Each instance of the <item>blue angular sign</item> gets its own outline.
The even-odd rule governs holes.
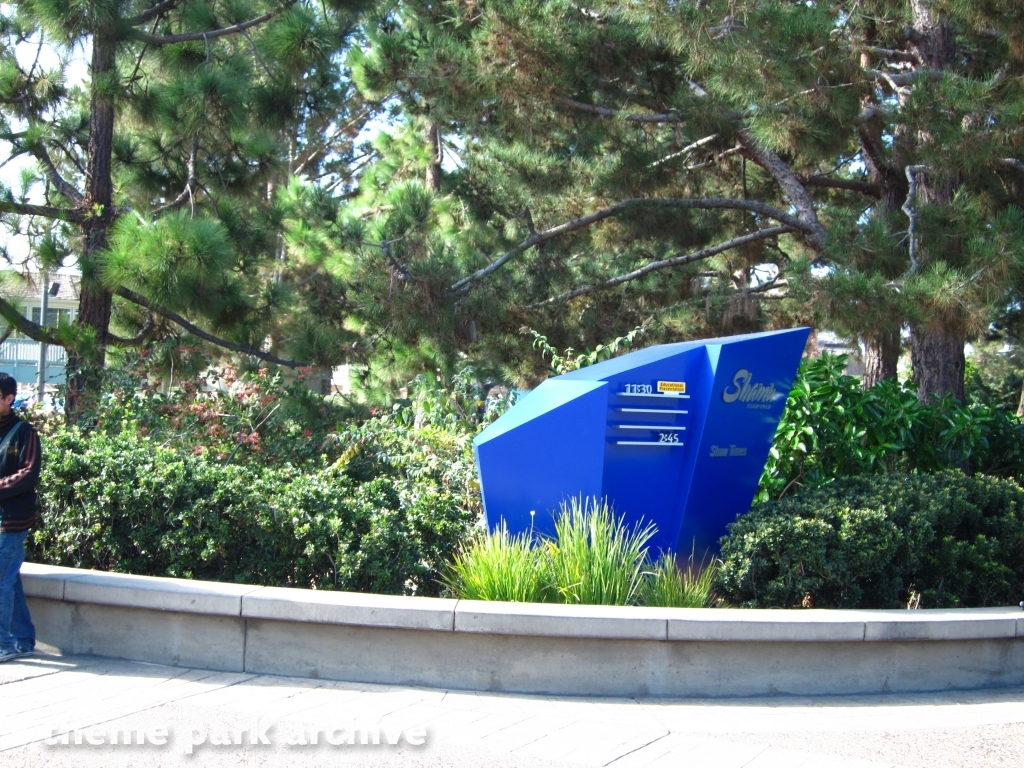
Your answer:
[[[554,533],[554,514],[562,503],[574,497],[607,497],[617,514],[630,525],[641,520],[655,523],[659,532],[651,543],[652,550],[718,552],[718,539],[726,533],[726,525],[750,507],[811,329],[796,329],[654,346],[546,380],[474,439],[487,523],[492,530],[503,520],[510,532]]]

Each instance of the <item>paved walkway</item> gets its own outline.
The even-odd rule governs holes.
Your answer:
[[[86,657],[41,657],[0,665],[0,766],[284,766],[298,768],[306,766],[581,766],[704,768],[877,768],[884,766],[922,767],[1019,768],[1024,762],[1024,688],[938,694],[713,700],[564,698],[410,688],[204,671]],[[132,744],[123,744],[126,729]]]

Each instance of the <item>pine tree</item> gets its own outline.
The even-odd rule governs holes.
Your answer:
[[[464,217],[443,244],[395,265],[413,275],[405,290],[442,304],[494,348],[499,338],[508,349],[515,324],[539,328],[559,347],[624,333],[641,318],[653,319],[667,336],[769,327],[823,316],[867,341],[874,380],[894,375],[901,327],[913,327],[914,374],[923,397],[963,394],[963,343],[983,325],[1019,272],[1024,236],[1019,205],[1024,166],[1019,158],[1024,39],[1019,8],[1008,0],[981,3],[878,0],[827,4],[723,0],[674,3],[501,2],[395,3],[370,28],[368,49],[353,54],[353,72],[367,97],[399,103],[410,121],[428,119],[461,155],[461,164],[440,186]],[[453,342],[462,349],[480,348],[464,335]]]
[[[106,347],[139,345],[161,332],[187,331],[218,346],[284,365],[300,365],[263,348],[266,336],[282,341],[286,352],[325,352],[309,342],[326,325],[344,333],[329,317],[311,323],[302,314],[324,286],[307,278],[308,261],[289,259],[278,196],[297,176],[312,184],[323,178],[343,190],[349,182],[354,139],[366,114],[341,73],[338,59],[357,21],[358,3],[322,3],[268,0],[222,3],[215,0],[87,0],[71,3],[46,0],[15,2],[0,23],[0,104],[3,120],[1,137],[12,144],[12,154],[35,157],[45,204],[32,204],[26,195],[3,189],[0,210],[9,229],[34,234],[34,255],[48,268],[73,255],[83,275],[77,327],[51,330],[25,320],[8,300],[0,299],[3,316],[31,337],[65,345],[69,349],[67,409],[73,419],[93,369],[103,365]],[[17,55],[26,46],[52,46],[61,58],[52,72]],[[88,81],[82,88],[66,85],[66,71],[80,51],[88,52]],[[133,333],[129,339],[114,334],[118,327]]]

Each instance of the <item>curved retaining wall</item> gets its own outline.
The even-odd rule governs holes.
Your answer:
[[[552,694],[635,696],[745,696],[749,695],[902,692],[1024,684],[1024,612],[1019,608],[897,611],[837,610],[669,609],[503,603],[272,588],[105,573],[25,563],[21,572],[41,647],[67,653],[90,654],[188,667],[376,683]]]

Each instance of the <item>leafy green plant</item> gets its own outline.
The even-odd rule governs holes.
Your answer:
[[[270,469],[254,463],[228,464],[209,455],[163,447],[144,436],[123,433],[113,436],[70,428],[51,434],[46,440],[39,498],[43,526],[31,535],[30,554],[39,562],[130,573],[275,585],[392,593],[438,594],[441,572],[474,523],[478,511],[461,496],[459,483],[452,482],[451,460],[436,457],[437,446],[382,447],[369,441],[360,448],[394,452],[375,456],[362,475],[349,471],[349,461],[362,455],[352,450],[350,459],[327,467],[301,469],[286,463]]]
[[[507,405],[509,398],[486,401],[472,369],[465,369],[450,383],[420,381],[413,386],[413,401],[358,418],[342,404],[309,391],[298,381],[288,385],[265,369],[240,373],[226,366],[209,370],[199,379],[180,378],[166,391],[153,379],[165,366],[150,367],[142,355],[131,369],[111,367],[107,391],[93,394],[85,430],[33,412],[30,417],[44,434],[44,456],[39,499],[44,526],[30,540],[31,555],[41,562],[122,572],[317,588],[432,595],[440,592],[442,573],[481,515],[478,478],[472,451],[472,436]]]
[[[576,604],[627,605],[636,603],[643,582],[648,542],[657,530],[653,523],[642,527],[639,523],[631,529],[614,516],[606,500],[588,499],[583,501],[574,498],[567,504],[563,503],[560,512],[555,518],[556,544],[548,549],[554,586],[562,602]]]
[[[475,434],[498,417],[515,403],[515,389],[499,398],[488,398],[473,366],[465,366],[447,381],[439,374],[432,376],[421,374],[411,384],[411,408],[398,407],[395,412],[396,419],[407,426],[431,426],[463,433]]]
[[[206,453],[223,463],[253,463],[271,467],[284,463],[321,465],[337,459],[347,448],[339,436],[339,425],[356,422],[369,414],[335,397],[323,397],[306,387],[305,380],[310,371],[301,368],[293,381],[286,382],[280,372],[265,368],[241,371],[228,364],[213,366],[197,347],[175,339],[168,339],[141,349],[121,352],[115,365],[90,374],[103,387],[90,390],[80,404],[79,424],[86,430],[112,436],[137,434],[153,440],[156,444],[192,453]]]
[[[627,334],[616,338],[606,344],[599,344],[593,349],[577,353],[570,347],[561,352],[549,343],[548,338],[534,330],[527,328],[522,331],[533,339],[533,347],[540,350],[542,357],[549,358],[549,366],[552,373],[558,375],[583,368],[612,357],[621,351],[627,350],[638,336],[643,335],[646,331],[646,326],[638,326]]]
[[[482,534],[474,538],[455,554],[445,577],[445,583],[449,590],[464,599],[522,602],[549,602],[553,597],[550,560],[546,546],[533,546],[532,535],[527,533],[512,536],[504,525],[500,525],[491,535]]]
[[[640,593],[639,603],[647,606],[697,608],[710,606],[715,601],[712,588],[717,572],[717,565],[713,562],[709,565],[695,562],[692,556],[688,559],[685,569],[680,567],[673,553],[663,553],[646,575]]]
[[[912,596],[920,595],[920,607],[964,607],[1017,604],[1024,586],[1024,490],[1012,480],[978,476],[968,477],[954,469],[931,475],[898,473],[847,478],[776,501],[761,504],[729,526],[729,535],[721,540],[722,558],[714,589],[733,604],[766,607],[843,607],[894,608],[906,606]]]
[[[1024,474],[1024,426],[1011,410],[988,401],[973,400],[962,406],[948,399],[922,406],[912,385],[887,380],[864,392],[858,378],[844,375],[845,357],[827,355],[803,362],[792,389],[760,482],[756,503],[776,499],[829,483],[840,477],[910,471],[933,473],[949,468],[1015,478]]]
[[[673,556],[666,553],[654,564],[648,558],[647,543],[657,530],[653,524],[628,527],[614,515],[606,500],[575,499],[561,506],[555,522],[556,538],[548,539],[529,534],[510,535],[504,525],[498,526],[494,533],[480,533],[458,551],[448,569],[445,583],[451,593],[464,599],[505,600],[532,602],[559,602],[572,604],[645,605],[685,607],[709,606],[714,600],[710,587],[715,571],[714,565],[705,569],[695,565],[692,558],[686,570],[680,571]]]

